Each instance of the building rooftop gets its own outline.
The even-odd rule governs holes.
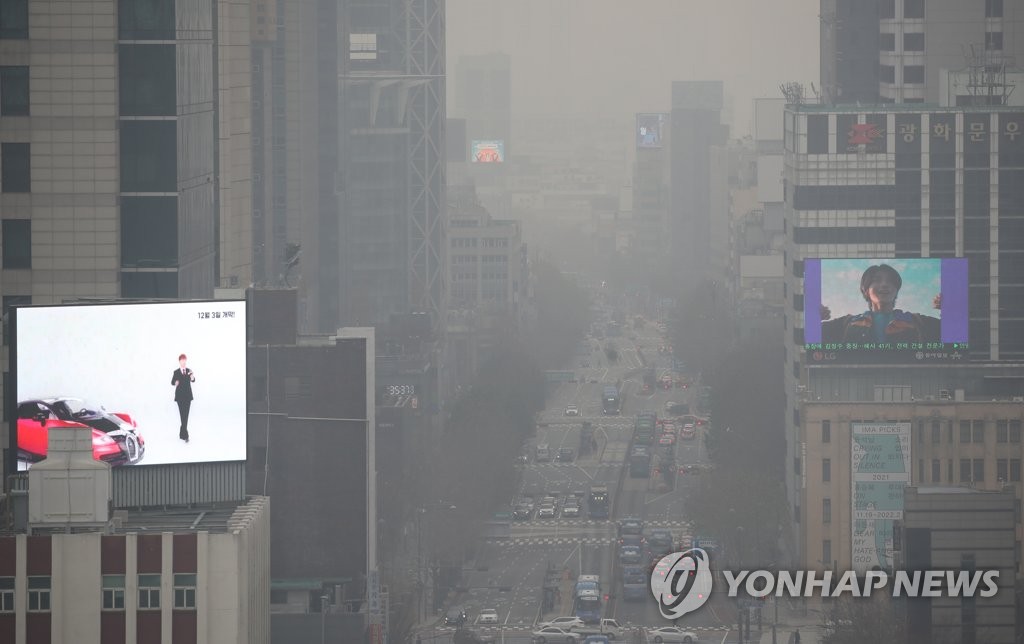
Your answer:
[[[253,496],[242,502],[224,503],[186,508],[165,508],[115,512],[113,533],[118,534],[151,532],[198,532],[202,531],[220,533],[246,529],[252,518],[264,511],[269,499],[263,496]]]

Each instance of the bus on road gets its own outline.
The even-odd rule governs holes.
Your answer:
[[[606,386],[603,391],[602,398],[602,411],[604,415],[620,415],[620,395],[617,387],[611,386]]]

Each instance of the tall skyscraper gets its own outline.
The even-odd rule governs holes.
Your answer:
[[[673,269],[685,284],[694,285],[707,277],[711,231],[711,147],[725,145],[728,130],[721,122],[724,89],[722,81],[680,81],[672,83],[672,111],[670,116],[671,210],[669,227],[673,258],[677,259]]]
[[[335,329],[342,323],[354,325],[384,324],[392,313],[429,312],[435,321],[444,308],[445,172],[444,141],[445,109],[444,3],[437,0],[372,0],[365,2],[341,1],[337,21],[341,55],[337,138],[321,131],[322,140],[336,143],[339,157],[334,187],[339,207],[333,215],[322,207],[319,222],[303,236],[317,248],[314,266],[303,269],[316,271],[318,283],[310,285],[319,309],[313,321],[323,330]],[[321,173],[328,171],[321,158]]]

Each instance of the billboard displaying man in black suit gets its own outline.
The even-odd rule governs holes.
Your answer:
[[[171,382],[175,389],[174,399],[177,404],[181,423],[179,433],[179,438],[189,443],[188,420],[193,394],[191,384],[196,380],[193,371],[186,366],[187,357],[184,353],[179,355],[179,368],[173,372]]]

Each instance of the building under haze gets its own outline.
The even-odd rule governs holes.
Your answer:
[[[967,103],[1002,104],[1009,85],[1005,83],[1005,73],[1018,67],[1024,59],[1024,7],[1018,1],[988,0],[984,2],[963,2],[959,0],[821,0],[821,91],[825,102],[834,104],[920,103],[957,105]],[[947,73],[958,71],[964,75],[962,93],[950,92],[945,78]],[[985,85],[985,92],[978,92],[978,85]]]
[[[671,184],[669,237],[671,246],[672,270],[684,285],[694,286],[710,278],[711,219],[712,215],[711,196],[712,173],[711,162],[711,147],[724,145],[728,136],[727,128],[721,123],[724,94],[722,81],[677,81],[672,83],[670,150]]]
[[[1013,459],[1022,457],[1011,423],[1019,423],[1024,390],[1024,223],[1024,109],[1017,107],[834,107],[789,105],[785,114],[786,245],[785,284],[791,300],[785,317],[786,389],[787,482],[803,564],[833,559],[842,563],[850,554],[842,524],[822,528],[829,511],[844,521],[854,500],[849,487],[847,424],[862,421],[905,425],[909,450],[904,478],[917,483],[970,484],[992,489],[1001,480],[1020,486]],[[925,318],[905,318],[882,337],[862,336],[867,318],[846,318],[836,302],[850,302],[858,316],[867,307],[858,290],[867,263],[902,265],[905,275],[898,299],[918,302],[911,312],[941,320],[940,333],[924,331]],[[833,456],[815,451],[817,442],[829,442],[821,421],[828,420],[836,436]],[[831,499],[825,507],[819,493]]]
[[[635,129],[636,135],[636,157],[633,168],[632,199],[633,236],[631,242],[633,261],[644,262],[643,269],[649,271],[668,268],[670,247],[671,167],[670,163],[671,145],[669,139],[671,135],[670,115],[663,113],[638,113],[636,117]]]
[[[213,2],[199,2],[149,14],[135,13],[128,2],[98,2],[80,7],[73,18],[90,28],[70,28],[65,8],[35,0],[7,2],[3,32],[3,104],[0,125],[5,132],[0,183],[0,208],[3,212],[2,290],[5,301],[46,303],[70,297],[211,297],[215,286],[247,285],[251,278],[248,62],[233,55],[249,44],[248,6],[234,4],[220,7],[220,20],[214,21]]]

